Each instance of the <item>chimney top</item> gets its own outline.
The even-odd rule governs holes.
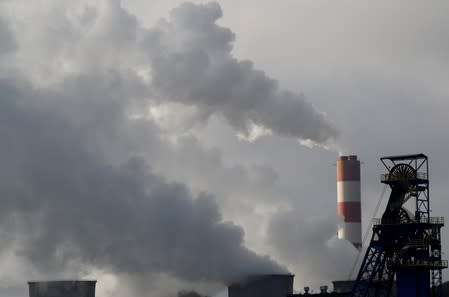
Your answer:
[[[340,156],[339,159],[341,161],[357,161],[357,155],[350,155],[346,156]]]

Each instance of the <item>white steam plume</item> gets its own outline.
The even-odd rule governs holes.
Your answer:
[[[303,96],[281,89],[277,81],[267,77],[263,71],[255,69],[252,62],[247,60],[237,60],[231,53],[235,36],[233,32],[215,23],[223,15],[218,3],[213,2],[200,5],[185,3],[172,11],[168,20],[162,20],[147,33],[145,48],[148,48],[151,66],[152,84],[161,101],[171,100],[188,105],[198,106],[204,118],[213,113],[222,115],[240,133],[250,135],[253,126],[257,125],[278,135],[305,140],[321,144],[336,138],[338,134],[336,127],[320,112],[315,109]]]

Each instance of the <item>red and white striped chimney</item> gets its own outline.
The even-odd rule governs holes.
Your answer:
[[[360,174],[360,162],[354,154],[349,156],[340,156],[336,163],[337,175],[337,190],[338,214],[343,217],[344,221],[339,227],[338,232],[338,239],[345,239],[352,243],[356,248],[360,249],[362,245],[361,218],[361,197]]]

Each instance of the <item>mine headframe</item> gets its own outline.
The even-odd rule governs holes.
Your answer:
[[[368,247],[352,291],[352,296],[376,296],[389,297],[395,282],[398,297],[419,297],[442,296],[442,270],[448,266],[447,261],[441,259],[441,228],[444,224],[444,219],[440,217],[430,217],[429,174],[428,157],[423,154],[384,157],[380,159],[384,166],[388,172],[381,175],[381,182],[388,185],[392,189],[385,211],[380,219],[374,219],[371,242]]]

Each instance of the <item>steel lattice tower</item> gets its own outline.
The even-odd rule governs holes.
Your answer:
[[[441,259],[441,228],[444,224],[443,218],[437,217],[430,217],[429,172],[428,157],[423,154],[384,157],[380,160],[389,173],[381,174],[381,182],[390,186],[391,192],[386,209],[381,218],[374,221],[372,238],[364,258],[352,291],[352,296],[390,296],[395,280],[398,297],[442,297],[442,270],[448,266],[447,261]]]

